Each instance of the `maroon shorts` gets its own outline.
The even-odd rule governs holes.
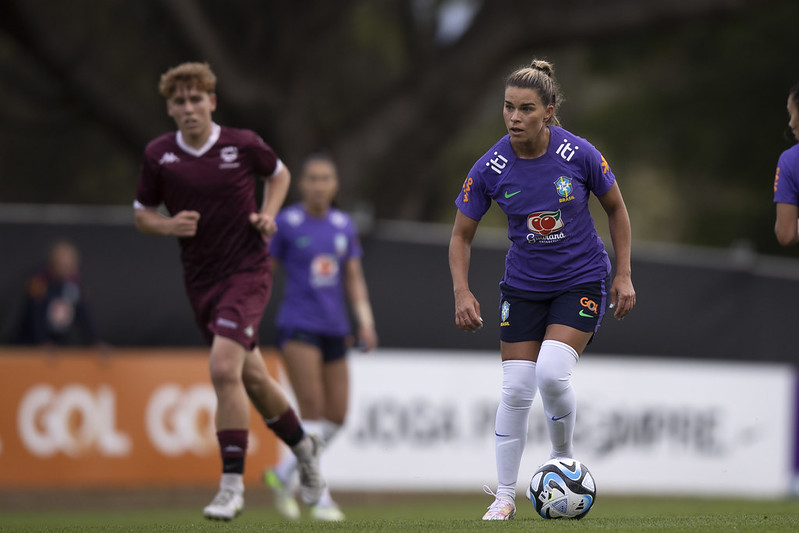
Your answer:
[[[251,350],[258,345],[258,329],[271,293],[272,273],[268,270],[235,273],[217,283],[203,288],[187,287],[187,293],[195,315],[197,323],[207,342],[211,344],[215,335],[228,338],[240,344],[247,350]]]

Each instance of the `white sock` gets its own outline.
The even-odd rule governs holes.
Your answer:
[[[547,425],[552,446],[551,457],[573,457],[572,440],[576,418],[576,396],[571,383],[571,377],[578,360],[578,354],[573,348],[566,344],[555,340],[545,340],[542,344],[538,357],[536,374],[538,387],[540,391],[547,420]]]
[[[240,494],[243,494],[244,490],[243,478],[242,474],[230,473],[225,473],[221,475],[220,485],[220,489],[229,489]]]
[[[319,435],[322,440],[324,445],[327,447],[329,444],[339,432],[343,426],[327,419],[321,419],[321,426],[322,428]]]
[[[321,440],[324,447],[327,447],[340,430],[342,426],[326,419],[310,421],[305,423],[306,430],[311,433],[315,433]],[[330,507],[336,505],[330,493],[328,484],[324,489],[316,506],[323,507]],[[324,451],[320,460],[320,469],[324,471],[325,455]]]
[[[496,494],[515,500],[517,479],[522,455],[526,441],[530,409],[536,394],[536,363],[522,360],[511,360],[502,362],[503,372],[501,400],[497,412],[495,426],[495,443],[498,484]]]
[[[340,430],[342,426],[326,419],[318,420],[303,420],[302,424],[306,432],[316,434],[320,439],[325,447],[330,443]],[[275,468],[276,475],[288,485],[297,465],[297,457],[293,454],[286,454]],[[329,491],[329,487],[326,486],[317,505],[322,506],[331,506],[335,504]],[[324,458],[324,452],[320,461],[320,468]]]

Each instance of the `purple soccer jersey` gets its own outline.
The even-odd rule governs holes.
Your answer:
[[[316,217],[307,213],[302,204],[298,203],[284,209],[277,217],[278,231],[270,242],[271,255],[281,261],[287,280],[282,303],[278,315],[277,322],[278,328],[301,329],[324,335],[344,336],[350,331],[344,290],[344,274],[347,261],[351,258],[362,256],[362,251],[354,223],[347,214],[332,207],[324,217]]]
[[[272,176],[281,169],[282,164],[275,153],[258,135],[251,131],[222,127],[213,123],[211,137],[201,149],[196,150],[185,144],[179,132],[165,134],[149,143],[145,149],[137,194],[137,205],[154,208],[163,203],[171,215],[184,210],[192,210],[201,213],[195,237],[179,239],[186,287],[203,287],[217,282],[236,272],[251,271],[263,271],[267,269],[268,255],[260,233],[249,224],[249,214],[259,211],[255,191],[255,178]]]
[[[790,204],[799,206],[799,143],[783,152],[779,158],[774,183],[774,202]]]
[[[455,202],[459,210],[473,220],[480,220],[494,200],[508,217],[508,237],[511,242],[507,255],[503,282],[512,287],[533,292],[547,292],[606,278],[610,272],[610,262],[603,243],[597,233],[588,205],[590,193],[600,196],[608,192],[616,180],[608,164],[596,148],[587,141],[559,127],[550,126],[551,138],[547,153],[536,159],[517,158],[506,135],[474,164]]]

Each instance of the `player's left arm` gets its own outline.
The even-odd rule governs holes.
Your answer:
[[[350,257],[345,264],[345,285],[349,301],[353,309],[358,325],[358,339],[364,350],[368,352],[372,351],[377,347],[378,341],[373,313],[369,298],[368,289],[362,267],[362,263],[359,257]]]
[[[618,319],[622,318],[630,312],[636,303],[636,297],[631,278],[631,225],[627,209],[617,183],[615,181],[609,191],[597,198],[608,216],[609,229],[616,261],[616,273],[613,280],[610,292],[611,304],[615,308],[614,315]]]
[[[279,170],[267,179],[264,194],[264,200],[260,212],[250,214],[250,222],[259,232],[268,237],[277,232],[277,226],[275,219],[279,210],[283,204],[288,192],[291,179],[290,173],[287,167],[281,163]]]
[[[799,206],[790,203],[776,202],[776,211],[775,234],[780,245],[785,246],[789,246],[799,242]]]

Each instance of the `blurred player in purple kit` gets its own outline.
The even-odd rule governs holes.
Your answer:
[[[135,225],[143,233],[179,237],[186,290],[198,324],[210,347],[209,373],[217,396],[216,424],[223,469],[219,492],[203,513],[210,519],[231,520],[243,510],[243,474],[248,438],[250,400],[269,427],[298,457],[302,497],[311,504],[317,502],[325,485],[319,471],[320,440],[305,432],[280,385],[269,375],[258,346],[258,328],[271,291],[269,256],[262,239],[277,231],[275,217],[286,196],[290,180],[289,171],[268,145],[252,131],[222,127],[211,120],[217,104],[215,91],[216,77],[205,63],[184,63],[168,70],[160,79],[159,91],[166,100],[167,113],[177,124],[177,131],[161,135],[145,147],[135,205]],[[264,200],[260,210],[256,200],[256,179],[267,178]],[[166,217],[156,210],[162,203],[170,215]]]
[[[775,232],[778,242],[784,246],[790,246],[799,242],[799,143],[784,151],[779,158],[774,183],[774,201],[776,205],[776,215]],[[789,89],[787,104],[787,109],[789,117],[789,128],[795,142],[799,137],[799,82]]]
[[[482,520],[508,520],[514,517],[517,478],[528,427],[529,412],[537,391],[541,393],[551,444],[551,457],[571,457],[576,411],[576,399],[570,377],[581,354],[600,325],[609,295],[604,284],[612,269],[605,248],[596,231],[587,201],[593,192],[607,214],[616,260],[616,274],[609,291],[610,305],[616,318],[623,318],[636,304],[630,265],[631,227],[623,197],[607,162],[589,142],[561,128],[555,115],[560,99],[550,63],[534,60],[529,67],[517,69],[506,79],[503,116],[508,133],[473,165],[455,202],[458,208],[450,242],[449,257],[454,289],[456,326],[466,331],[476,331],[483,324],[479,304],[469,289],[468,277],[471,244],[480,220],[494,200],[507,216],[510,247],[507,253],[499,307],[500,343],[503,372],[501,398],[495,421],[495,440],[498,483],[496,492],[483,488],[495,498]]]
[[[335,163],[327,155],[315,154],[305,160],[299,182],[302,201],[281,211],[277,219],[279,229],[269,244],[274,266],[279,262],[286,272],[287,284],[277,320],[278,342],[305,427],[321,437],[323,445],[327,445],[344,423],[348,405],[349,387],[347,353],[347,338],[350,332],[345,295],[349,300],[358,323],[358,339],[363,350],[370,351],[378,346],[373,315],[361,263],[362,251],[354,224],[349,215],[332,206],[339,185]],[[276,507],[285,518],[294,519],[299,518],[299,509],[293,495],[292,476],[297,464],[295,456],[287,456],[273,469],[265,472],[264,481],[274,494]],[[319,502],[310,509],[312,518],[325,521],[341,521],[345,517],[325,488]]]

